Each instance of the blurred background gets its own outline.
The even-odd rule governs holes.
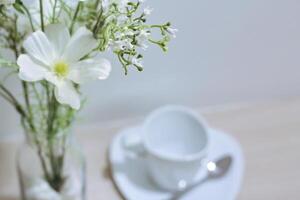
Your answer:
[[[109,80],[91,83],[85,86],[85,93],[89,98],[85,108],[80,117],[80,124],[99,124],[114,120],[143,115],[161,105],[169,103],[200,107],[262,101],[262,100],[287,98],[298,95],[300,91],[300,61],[299,57],[300,47],[300,27],[299,23],[300,13],[300,0],[213,0],[205,1],[187,0],[183,1],[165,0],[148,0],[149,4],[155,8],[150,19],[152,23],[167,21],[172,21],[174,27],[179,28],[178,37],[171,42],[169,53],[162,54],[159,48],[153,46],[145,52],[145,69],[142,73],[130,70],[129,76],[125,76],[121,66],[112,55],[105,55],[113,62],[113,70]],[[13,109],[0,98],[0,138],[13,137],[20,132],[18,119]],[[14,80],[9,81],[13,86],[19,84]]]

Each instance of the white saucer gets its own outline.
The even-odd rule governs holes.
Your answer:
[[[110,147],[109,157],[111,164],[113,180],[125,199],[130,200],[167,200],[172,196],[169,192],[161,190],[154,184],[148,176],[145,164],[142,159],[131,159],[126,156],[121,144],[124,135],[133,133],[140,134],[139,128],[138,126],[123,130],[115,137]],[[206,182],[184,196],[181,200],[235,200],[238,194],[241,186],[244,170],[244,158],[239,144],[233,138],[221,131],[210,129],[210,144],[208,156],[208,160],[215,160],[225,154],[230,154],[233,158],[233,163],[230,170],[226,176],[217,180]],[[203,176],[203,170],[199,170],[199,176]]]

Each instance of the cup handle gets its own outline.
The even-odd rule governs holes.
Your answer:
[[[123,148],[125,151],[126,155],[130,158],[141,158],[146,156],[146,153],[142,139],[140,135],[132,133],[124,136],[122,141],[123,147]]]

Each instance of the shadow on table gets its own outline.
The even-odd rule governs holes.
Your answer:
[[[100,171],[102,172],[101,175],[105,178],[110,180],[114,186],[114,187],[116,191],[123,200],[126,200],[117,186],[112,177],[112,171],[109,159],[109,152],[107,149],[106,156],[106,166]],[[1,198],[0,200],[2,200]]]
[[[128,181],[129,181],[138,188],[142,188],[144,190],[152,191],[156,191],[160,190],[152,181],[148,176],[146,169],[145,163],[143,159],[130,159],[130,161],[118,163],[114,163],[114,168],[116,172],[123,175],[127,177]],[[109,155],[107,151],[107,155],[106,159],[107,161],[107,165],[102,171],[102,176],[112,181],[117,191],[119,192],[120,196],[124,198],[123,196],[112,177],[112,168],[111,164],[109,160]]]

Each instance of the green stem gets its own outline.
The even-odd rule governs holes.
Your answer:
[[[48,181],[51,180],[47,167],[45,159],[42,152],[42,149],[39,142],[38,141],[38,144],[36,140],[38,151],[38,155],[41,162],[41,163],[45,177]]]
[[[148,39],[148,41],[154,44],[161,45],[161,42],[160,41],[156,41],[152,39]]]
[[[119,60],[121,63],[125,72],[125,76],[126,75],[128,74],[127,63],[123,58],[121,54],[122,53],[118,53],[117,55]]]
[[[30,120],[33,125],[33,119],[31,106],[29,98],[28,84],[24,81],[22,81],[22,85],[24,93],[24,97],[26,106],[28,113],[28,120]]]
[[[41,84],[45,89],[46,93],[46,98],[47,102],[46,102],[49,108],[50,100],[50,92],[49,85],[46,81],[42,81]],[[48,111],[49,113],[49,110]]]
[[[43,0],[39,0],[40,9],[40,13],[41,27],[42,31],[46,30],[45,29],[44,20],[44,15],[43,4]]]
[[[28,86],[26,82],[22,81],[22,83],[24,94],[25,101],[28,112],[28,114],[26,118],[30,128],[33,134],[34,134],[33,137],[36,144],[38,153],[38,157],[39,157],[45,178],[49,181],[51,180],[51,177],[47,168],[47,166],[45,158],[43,154],[42,147],[40,142],[37,137],[37,133],[38,134],[33,121],[33,115],[30,102],[29,99],[29,95]]]
[[[70,28],[70,32],[72,35],[74,27],[74,26],[80,10],[82,2],[80,1],[79,1],[76,8],[72,21]]]
[[[11,104],[22,117],[26,117],[26,114],[22,106],[21,105],[13,95],[9,92],[7,88],[5,88],[0,82],[0,95]]]
[[[48,140],[52,140],[55,133],[53,133],[55,119],[56,117],[58,107],[55,96],[54,91],[52,91],[52,96],[48,106],[49,111],[48,114],[48,121],[47,126]]]
[[[37,131],[34,125],[33,120],[31,107],[29,99],[28,88],[28,86],[26,82],[22,81],[22,83],[24,94],[25,101],[28,112],[28,115],[25,115],[25,117],[22,117],[22,122],[23,126],[25,129],[26,131],[26,126],[24,120],[26,119],[27,122],[31,131],[33,134],[34,141],[37,147],[38,155],[39,158],[42,166],[44,175],[47,180],[50,180],[51,178],[48,171],[46,161],[43,154],[41,145],[37,137]]]
[[[95,5],[95,9],[97,9],[100,2],[100,0],[96,0]]]
[[[24,9],[29,19],[29,20],[33,33],[35,30],[33,23],[32,17],[27,7],[23,4],[22,5],[22,6]]]
[[[0,90],[0,96],[8,102],[14,106],[15,106],[15,105],[12,99],[10,98],[2,92]]]
[[[64,178],[62,173],[63,171],[63,166],[64,154],[56,156],[54,152],[55,152],[55,144],[56,140],[55,135],[56,135],[58,131],[56,127],[55,128],[59,105],[55,97],[54,91],[52,91],[51,100],[49,104],[49,108],[47,128],[47,142],[48,148],[49,162],[51,169],[52,173],[51,175],[51,179],[49,182],[52,188],[58,191],[60,190],[64,183]]]
[[[12,48],[14,52],[16,59],[18,58],[19,54],[18,46],[16,45],[18,45],[16,40],[18,37],[18,31],[17,20],[17,16],[15,15],[14,23],[14,27],[15,31],[13,36],[14,38],[12,42],[13,44],[12,43]]]
[[[27,83],[23,82],[22,83],[24,92],[26,107],[27,105],[28,113],[29,113],[27,119],[28,125],[29,123],[30,128],[34,135],[33,136],[35,142],[37,147],[38,154],[45,177],[51,186],[52,185],[54,177],[55,177],[55,173],[50,173],[47,166],[46,158],[44,157],[45,153],[43,153],[43,149],[40,142],[37,137],[37,131],[34,125],[33,120],[33,114],[31,109],[31,105],[29,99],[29,95],[28,87]],[[51,119],[51,123],[50,121],[48,127],[53,125],[54,118],[48,116],[48,119]],[[50,158],[52,171],[53,171],[53,166],[55,166],[55,163],[53,162],[54,158]],[[53,111],[52,108],[49,108],[50,113],[54,112]],[[52,140],[48,139],[47,139],[48,142]],[[54,189],[56,189],[55,186]]]
[[[53,24],[55,22],[56,10],[58,0],[55,0],[53,8],[53,13],[52,20]]]
[[[40,108],[43,116],[43,119],[46,120],[47,116],[44,110],[43,101],[43,100],[40,95],[36,87],[35,86],[34,82],[32,85],[33,91],[36,97]]]
[[[2,89],[3,93],[5,93],[7,96],[8,97],[12,100],[13,103],[17,103],[17,101],[10,91],[2,84],[0,82],[0,90],[1,88],[0,92]]]
[[[103,13],[103,9],[102,6],[99,14],[97,18],[97,20],[93,29],[94,36],[96,36],[99,29],[101,22],[100,24]]]

